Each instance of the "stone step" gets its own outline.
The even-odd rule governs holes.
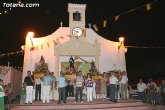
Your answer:
[[[69,100],[68,99],[67,104],[61,103],[63,104],[57,104],[57,101],[52,102],[49,104],[43,104],[40,102],[34,102],[34,103],[30,105],[31,104],[25,105],[27,104],[20,104],[19,106],[19,110],[58,110],[62,109],[69,110],[75,110],[73,109],[80,110],[85,110],[83,109],[93,110],[98,109],[96,110],[102,109],[106,110],[107,109],[116,110],[120,109],[121,110],[147,110],[147,109],[149,110],[147,105],[142,103],[141,101],[135,100],[121,100],[117,103],[114,103],[107,101],[104,102],[100,100],[95,101],[92,103],[85,102],[81,104],[82,103],[76,103],[75,105],[73,100]]]

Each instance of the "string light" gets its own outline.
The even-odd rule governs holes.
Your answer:
[[[12,55],[16,55],[24,52],[22,51],[15,51],[17,52],[13,52],[2,54],[0,54],[0,57],[8,56]]]

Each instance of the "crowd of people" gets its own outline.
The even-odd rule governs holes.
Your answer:
[[[165,80],[161,80],[163,81],[159,83],[156,83],[150,78],[148,82],[146,83],[143,82],[143,79],[140,79],[138,84],[137,85],[138,95],[140,100],[141,100],[145,103],[151,103],[151,106],[154,107],[158,104],[159,105],[160,105],[162,101],[165,106]]]
[[[93,98],[94,99],[102,98],[105,102],[108,98],[108,100],[113,102],[116,103],[118,99],[127,99],[129,98],[128,91],[128,80],[126,72],[121,72],[120,74],[116,75],[114,71],[106,72],[102,74],[100,79],[93,79],[93,77],[91,73],[89,73],[85,76],[83,76],[81,71],[80,71],[76,73],[76,78],[72,79],[66,79],[64,73],[61,71],[59,76],[57,78],[55,77],[53,72],[48,71],[46,72],[44,77],[42,78],[33,78],[30,71],[29,72],[28,70],[27,75],[24,79],[24,86],[20,89],[26,91],[26,94],[25,92],[21,92],[21,99],[25,99],[25,103],[28,104],[28,103],[32,104],[33,100],[33,88],[35,88],[35,101],[37,101],[37,100],[41,101],[41,92],[42,92],[42,102],[45,103],[50,103],[50,99],[54,99],[55,94],[54,93],[55,90],[58,90],[59,101],[57,102],[60,103],[63,101],[63,103],[66,103],[67,97],[75,97],[75,102],[76,104],[79,100],[81,104],[82,102],[83,104],[84,99],[83,95],[87,96],[86,97],[87,102],[93,102]],[[43,83],[43,86],[40,85]],[[42,91],[41,91],[41,87],[42,87]]]
[[[106,72],[102,74],[100,79],[94,79],[92,75],[92,74],[89,73],[85,76],[83,76],[81,71],[77,72],[76,74],[76,78],[72,79],[68,79],[66,78],[64,73],[61,71],[59,76],[57,77],[54,76],[54,72],[47,71],[44,77],[42,78],[34,78],[30,71],[27,71],[27,75],[24,79],[24,82],[21,88],[21,103],[25,103],[26,104],[30,103],[31,104],[35,101],[42,101],[42,103],[50,103],[50,100],[55,100],[55,96],[54,91],[58,91],[58,103],[59,105],[61,102],[66,103],[67,101],[67,97],[74,97],[75,102],[73,103],[82,103],[85,101],[91,103],[95,100],[92,99],[101,99],[104,101],[110,101],[114,103],[117,103],[118,99],[126,100],[130,98],[129,97],[128,87],[130,87],[128,84],[128,80],[127,73],[125,72],[121,72],[117,75],[114,71]],[[165,79],[164,81],[163,79],[161,83],[156,83],[151,79],[146,83],[143,82],[143,79],[140,79],[138,84],[137,85],[138,98],[144,102],[145,103],[151,103],[152,107],[156,107],[156,104],[160,104],[163,102],[164,106],[165,104]],[[4,86],[2,79],[0,85],[2,91],[4,91],[4,92],[10,101],[10,96],[12,96],[11,84],[9,83],[10,84]],[[34,90],[35,88],[35,97],[33,101],[33,98]]]
[[[6,85],[3,84],[3,80],[0,79],[0,84],[1,88],[0,92],[3,92],[4,94],[4,100],[5,102],[3,103],[8,104],[13,102],[13,96],[12,98],[13,94],[13,91],[11,87],[11,83],[9,83]]]

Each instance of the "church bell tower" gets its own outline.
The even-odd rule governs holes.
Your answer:
[[[68,6],[69,18],[69,22],[70,32],[71,38],[75,38],[79,39],[80,37],[84,37],[86,36],[85,21],[85,16],[86,4],[73,4],[69,3]]]

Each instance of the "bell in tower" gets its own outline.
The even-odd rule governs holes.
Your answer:
[[[76,21],[81,21],[81,13],[80,15],[79,11],[77,11],[73,13],[73,20]]]

